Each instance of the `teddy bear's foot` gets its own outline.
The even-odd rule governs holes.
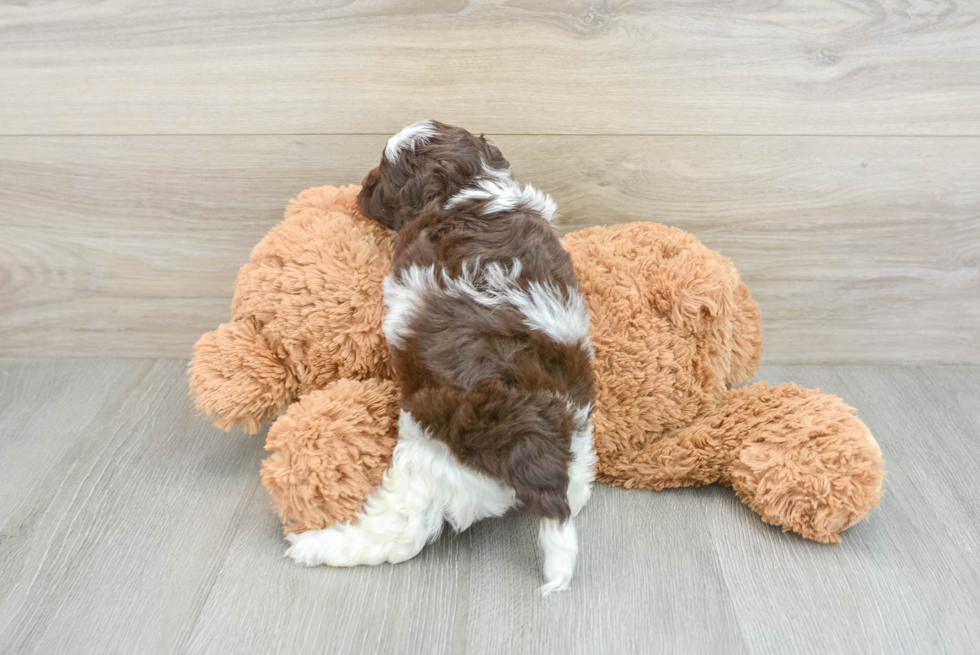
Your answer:
[[[190,384],[197,407],[207,415],[214,418],[216,427],[227,430],[239,425],[248,434],[255,434],[264,423],[276,417],[294,398],[299,384],[294,375],[278,356],[254,320],[236,320],[202,336],[194,347],[194,357],[189,365]]]
[[[713,409],[694,420],[690,425],[648,442],[638,451],[602,453],[598,479],[616,485],[654,489],[703,485],[719,482],[732,486],[742,500],[765,521],[819,542],[840,542],[840,533],[866,517],[881,495],[884,468],[881,451],[868,429],[839,398],[788,383],[769,388],[765,382],[734,390]]]
[[[783,384],[770,388],[759,382],[732,399],[739,414],[753,417],[741,425],[754,427],[744,433],[743,444],[723,476],[743,500],[767,522],[798,533],[807,538],[826,543],[841,541],[840,533],[865,518],[881,497],[884,468],[881,452],[869,430],[840,398],[790,384]]]

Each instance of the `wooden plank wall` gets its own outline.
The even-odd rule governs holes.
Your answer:
[[[734,260],[763,308],[768,362],[980,362],[980,5],[972,2],[794,0],[583,2],[442,2],[210,3],[109,1],[0,5],[0,356],[187,357],[196,336],[227,319],[235,272],[293,195],[310,185],[356,183],[376,161],[388,135],[415,119],[433,117],[489,134],[514,164],[518,176],[553,194],[564,216],[563,230],[635,220],[655,220],[683,227]]]

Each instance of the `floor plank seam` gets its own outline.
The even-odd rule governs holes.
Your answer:
[[[746,653],[755,653],[745,635],[743,625],[744,619],[739,610],[739,606],[732,593],[728,578],[721,565],[721,552],[713,532],[710,528],[711,524],[706,507],[706,500],[703,494],[700,494],[698,503],[705,532],[711,544],[720,575],[721,582],[724,586],[726,595],[736,620],[740,643]],[[725,487],[726,490],[733,493],[731,489]],[[716,486],[725,486],[717,483]]]
[[[236,509],[233,517],[226,532],[226,545],[218,563],[213,567],[200,600],[197,604],[197,610],[192,621],[174,643],[173,653],[182,654],[190,652],[189,648],[197,635],[199,621],[215,588],[222,571],[234,546],[236,538],[244,526],[250,505],[256,494],[265,492],[260,479],[256,479],[251,493],[243,494],[243,498]]]

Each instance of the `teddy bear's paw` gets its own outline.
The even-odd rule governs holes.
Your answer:
[[[217,427],[227,430],[239,425],[247,434],[255,434],[267,422],[282,412],[293,398],[299,383],[293,372],[282,360],[255,319],[231,321],[202,336],[194,347],[194,356],[188,367],[190,385],[198,409],[214,419]]]
[[[741,401],[757,421],[767,420],[745,436],[743,447],[726,475],[739,497],[768,523],[796,532],[809,539],[825,543],[841,542],[841,533],[865,518],[881,497],[885,471],[881,451],[867,427],[840,398],[786,383],[769,389],[762,383],[747,389]]]
[[[266,448],[272,454],[262,462],[261,481],[270,494],[287,530],[299,533],[333,527],[356,520],[368,496],[381,482],[384,470],[388,467],[397,439],[398,402],[399,398],[396,383],[386,380],[343,380],[332,382],[327,388],[304,395],[276,420],[268,432]]]

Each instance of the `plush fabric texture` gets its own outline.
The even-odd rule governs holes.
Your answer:
[[[269,430],[266,448],[274,453],[262,463],[262,479],[283,519],[286,533],[325,528],[335,523],[353,520],[368,495],[381,481],[383,473],[390,462],[397,438],[398,411],[396,384],[389,380],[372,379],[361,381],[342,379],[300,398]]]
[[[762,326],[760,310],[731,262],[680,229],[643,222],[625,225],[590,228],[567,236],[562,245],[570,252],[591,316],[596,391],[595,436],[598,481],[634,488],[658,489],[723,482],[765,521],[821,542],[839,541],[841,532],[865,517],[881,496],[884,467],[879,447],[866,427],[839,398],[789,384],[737,387],[755,374],[762,355]],[[398,397],[381,328],[383,309],[381,285],[392,259],[392,238],[385,229],[360,215],[355,205],[358,186],[310,188],[289,206],[285,220],[265,237],[240,273],[233,308],[233,321],[200,338],[189,371],[197,406],[225,430],[239,424],[248,433],[282,413],[269,432],[262,477],[289,534],[354,519],[365,498],[380,481],[396,441]]]
[[[391,378],[390,355],[380,327],[384,312],[381,284],[389,269],[394,246],[387,230],[360,215],[355,205],[359,186],[325,187],[308,190],[289,204],[284,221],[271,230],[253,250],[250,261],[239,270],[232,307],[233,321],[199,339],[189,371],[191,388],[198,408],[226,430],[239,424],[246,433],[255,433],[301,395],[324,388],[338,379]]]

